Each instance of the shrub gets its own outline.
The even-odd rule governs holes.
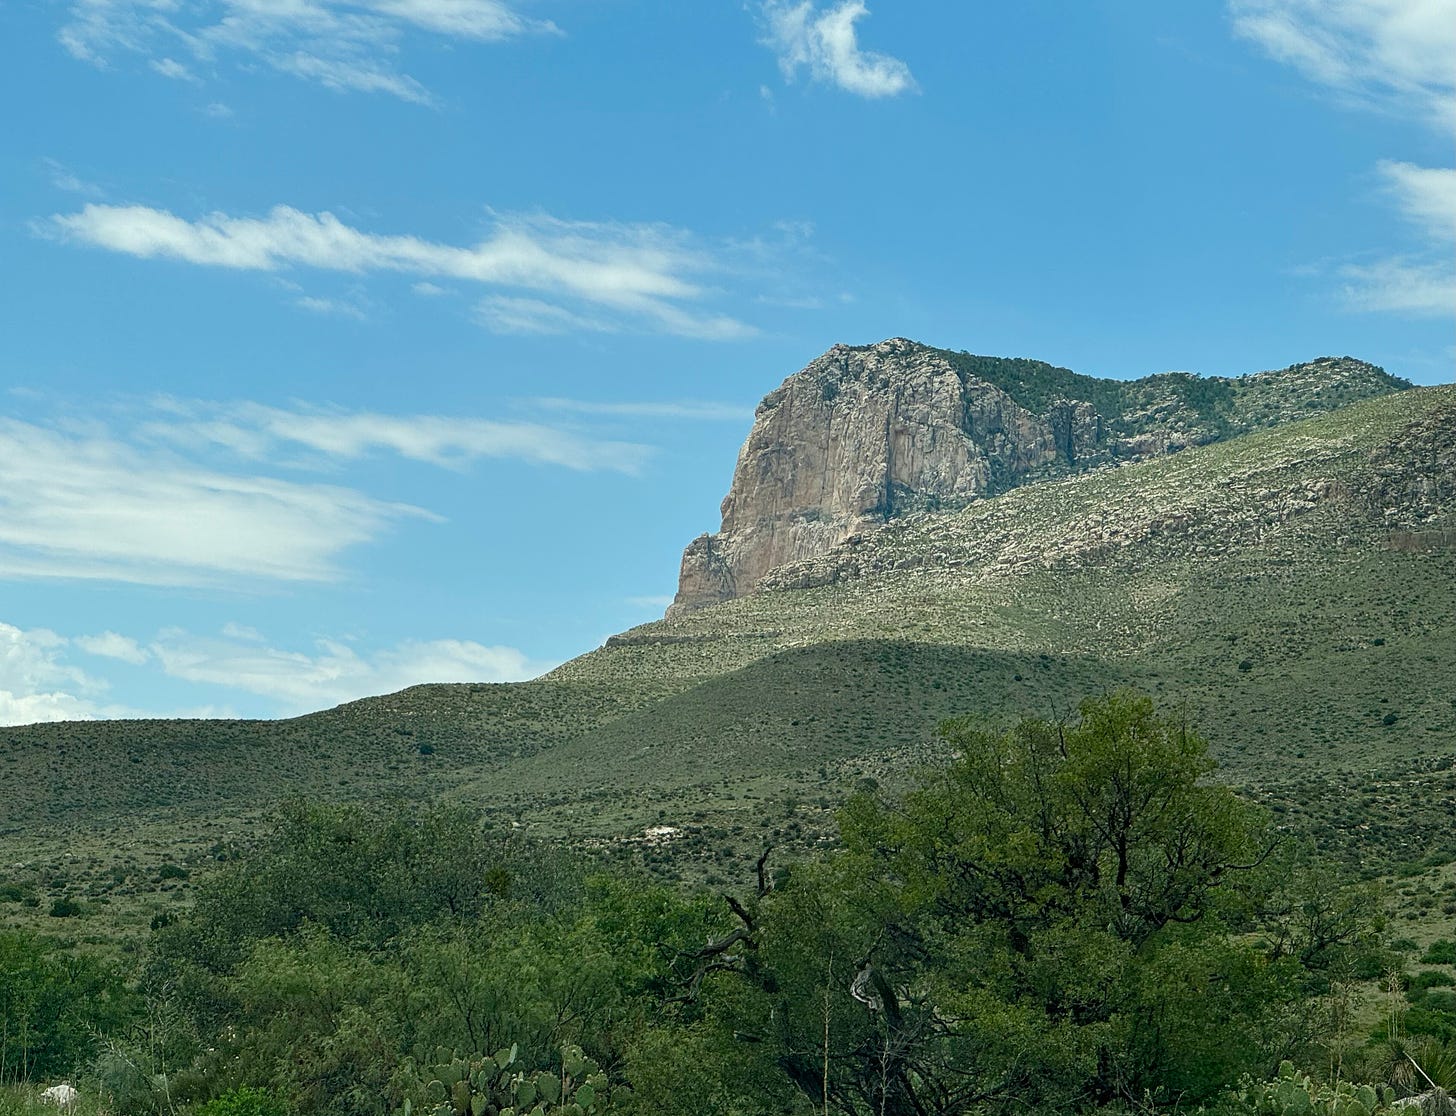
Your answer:
[[[1432,942],[1420,959],[1422,964],[1456,964],[1456,941],[1442,938]]]
[[[94,1052],[99,1036],[118,1032],[133,1015],[134,998],[127,992],[116,969],[93,958],[62,951],[54,940],[27,933],[0,932],[0,1018],[6,1025],[0,1029],[0,1066],[24,1081],[71,1072]]]
[[[205,1103],[196,1110],[196,1116],[288,1116],[287,1108],[281,1100],[268,1091],[249,1087],[241,1087],[223,1094]]]

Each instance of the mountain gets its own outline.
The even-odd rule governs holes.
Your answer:
[[[1121,459],[1110,448],[1153,428],[1152,408],[1131,408],[1075,461],[1052,457],[1052,475],[981,493],[958,508],[904,502],[882,523],[760,574],[749,593],[634,628],[530,684],[422,686],[286,721],[118,721],[0,729],[0,920],[46,924],[46,898],[79,897],[92,935],[125,934],[186,894],[189,882],[157,870],[165,858],[204,871],[291,794],[364,802],[450,800],[479,808],[498,823],[570,839],[711,881],[734,877],[767,843],[807,849],[832,834],[832,808],[857,784],[900,785],[943,752],[933,728],[945,716],[976,713],[997,724],[1025,713],[1055,714],[1108,687],[1133,684],[1187,715],[1210,738],[1223,778],[1353,859],[1376,869],[1456,846],[1451,827],[1456,770],[1456,386],[1409,389],[1367,365],[1340,359],[1223,383],[1225,421],[1256,427],[1235,437],[1183,419],[1188,448]],[[1086,378],[1036,380],[1030,372],[999,387],[1035,416]],[[1104,390],[1201,400],[1197,386],[1173,375]],[[40,896],[38,907],[7,903],[6,894]],[[1330,410],[1345,392],[1366,398]],[[1320,368],[1333,378],[1322,403]]]
[[[774,568],[820,555],[834,546],[915,511],[954,509],[1020,485],[1154,457],[1248,433],[1412,386],[1374,366],[1349,358],[1329,358],[1234,379],[1167,373],[1127,382],[1092,378],[1038,361],[971,356],[896,338],[868,346],[836,345],[764,398],[738,461],[718,532],[695,538],[684,554],[674,613],[745,595]]]

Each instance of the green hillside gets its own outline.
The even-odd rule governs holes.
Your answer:
[[[979,713],[994,721],[1067,712],[1080,697],[1129,683],[1185,709],[1212,742],[1224,779],[1274,806],[1283,823],[1316,831],[1332,846],[1381,868],[1451,843],[1447,802],[1456,731],[1456,387],[1404,391],[1296,423],[1143,463],[1017,489],[954,513],[913,515],[821,558],[776,572],[768,591],[634,629],[530,684],[424,686],[284,722],[76,722],[0,730],[0,921],[45,925],[55,897],[76,897],[93,935],[121,933],[186,895],[191,882],[165,863],[203,871],[284,798],[460,800],[483,807],[499,821],[644,858],[667,874],[732,875],[766,843],[811,845],[830,831],[830,810],[860,779],[895,784],[941,753],[933,726],[949,714]]]

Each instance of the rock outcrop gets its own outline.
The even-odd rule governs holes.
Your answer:
[[[909,512],[954,509],[1027,482],[1169,453],[1409,385],[1363,363],[1340,357],[1234,380],[1170,373],[1134,381],[1099,380],[1035,361],[979,357],[933,348],[900,338],[865,347],[835,346],[763,399],[739,459],[718,532],[695,538],[683,555],[679,589],[669,615],[749,594],[771,569],[817,556]],[[1293,404],[1284,383],[1299,385]]]

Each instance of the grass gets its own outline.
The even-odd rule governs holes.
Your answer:
[[[63,1110],[58,1109],[56,1105],[40,1100],[40,1094],[46,1086],[34,1085],[10,1085],[0,1084],[0,1116],[54,1116],[59,1111],[64,1111],[72,1116],[105,1116],[111,1111],[101,1098],[82,1094],[75,1105]]]

